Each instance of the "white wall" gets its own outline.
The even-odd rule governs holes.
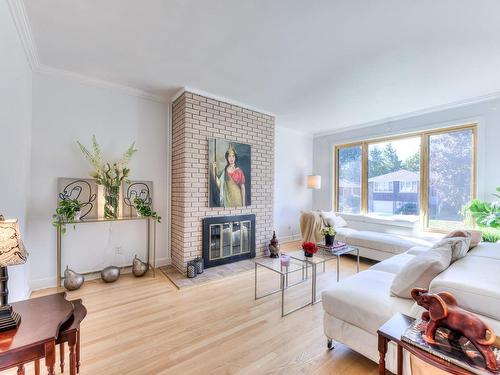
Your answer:
[[[76,78],[57,74],[35,73],[33,79],[33,121],[31,166],[32,172],[31,181],[29,226],[32,240],[31,249],[33,264],[31,275],[31,288],[36,289],[55,284],[56,264],[56,234],[51,225],[51,217],[57,205],[57,177],[86,177],[92,169],[77,147],[76,139],[90,147],[92,134],[95,134],[104,151],[105,157],[110,159],[119,158],[132,141],[136,141],[137,152],[130,163],[131,179],[152,180],[154,184],[154,207],[164,219],[157,227],[157,265],[170,261],[167,246],[167,160],[169,108],[166,104],[135,96],[123,90],[102,86]],[[111,264],[119,265],[130,262],[135,253],[145,256],[145,222],[134,221],[125,223],[104,223],[79,225],[76,230],[69,226],[63,238],[63,264],[80,271],[99,269]],[[120,254],[116,253],[116,247],[121,247]]]
[[[472,122],[478,122],[478,198],[492,199],[490,193],[494,192],[495,188],[500,185],[500,174],[497,169],[500,161],[500,149],[497,144],[500,137],[500,98],[486,101],[438,111],[421,115],[368,127],[355,128],[345,131],[329,135],[322,135],[314,138],[314,153],[313,168],[314,172],[323,175],[324,188],[319,191],[315,191],[313,195],[313,207],[317,209],[330,209],[332,206],[333,150],[334,145],[352,142],[359,140],[436,128],[457,125]]]
[[[312,154],[313,140],[310,135],[285,128],[279,125],[279,118],[278,116],[275,137],[275,187],[274,218],[275,228],[278,239],[282,242],[300,238],[299,216],[301,210],[307,210],[311,209],[312,201],[312,191],[306,187],[306,176],[311,174],[312,166]]]
[[[21,230],[21,235],[27,247],[31,250],[26,226],[27,206],[29,186],[30,148],[32,104],[32,73],[22,45],[18,35],[6,1],[1,1],[0,6],[0,149],[1,154],[0,159],[0,213],[9,218],[18,218]],[[8,284],[10,302],[26,298],[28,294],[28,282],[29,264],[9,267],[8,271],[10,278]]]

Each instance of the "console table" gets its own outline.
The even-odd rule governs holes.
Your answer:
[[[11,305],[13,309],[21,315],[21,322],[18,328],[0,333],[0,371],[14,367],[19,367],[18,373],[24,374],[24,363],[35,361],[44,357],[48,375],[54,375],[55,360],[55,346],[58,336],[60,328],[73,314],[73,305],[65,299],[65,293],[60,293],[13,303]]]
[[[155,277],[156,251],[156,221],[149,217],[142,217],[136,216],[134,217],[122,217],[109,219],[105,218],[90,219],[86,219],[75,221],[70,221],[64,222],[64,225],[76,225],[88,223],[103,223],[129,221],[142,221],[146,220],[147,224],[147,235],[146,239],[147,243],[147,259],[148,269],[151,269],[153,277]],[[57,287],[59,291],[61,284],[61,280],[63,279],[61,267],[62,247],[62,225],[58,225],[56,229],[57,233],[57,241],[56,250],[57,254],[56,259],[57,281]],[[82,273],[84,275],[93,274],[98,272],[101,270],[95,270]],[[153,234],[151,240],[151,222],[153,222]],[[151,251],[152,253],[152,264],[151,261]]]

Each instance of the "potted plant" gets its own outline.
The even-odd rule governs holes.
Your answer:
[[[497,242],[500,238],[500,201],[489,202],[475,199],[464,207],[464,213],[468,215],[472,218],[482,232],[483,234],[483,240],[486,242]],[[497,193],[491,194],[497,198],[500,198],[500,187],[496,188]]]
[[[137,212],[137,215],[141,217],[150,217],[155,220],[159,223],[161,222],[161,216],[159,216],[156,212],[151,209],[151,204],[145,201],[144,199],[135,197],[133,201],[135,207]]]
[[[318,250],[318,248],[315,243],[311,242],[305,242],[302,244],[302,248],[304,251],[304,255],[307,257],[312,257]]]
[[[76,199],[67,199],[59,201],[56,213],[52,216],[54,220],[53,220],[52,224],[55,228],[61,226],[62,233],[66,232],[65,224],[71,222],[75,221],[80,220],[81,210],[83,204]]]
[[[333,246],[336,233],[336,231],[333,227],[329,226],[322,228],[320,232],[323,237],[324,235],[325,241],[325,245],[330,247]]]

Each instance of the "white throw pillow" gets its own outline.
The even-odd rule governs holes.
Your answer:
[[[334,221],[335,225],[334,226],[335,228],[339,228],[347,226],[347,222],[340,216],[336,216],[335,220]]]
[[[428,289],[432,280],[443,271],[448,268],[451,262],[452,251],[450,243],[444,243],[442,246],[433,248],[416,256],[403,266],[395,276],[390,288],[391,295],[406,298],[411,298],[411,290],[414,288],[421,288]]]
[[[327,212],[323,211],[321,213],[321,217],[322,217],[326,225],[331,227],[338,228],[347,226],[347,222],[341,217],[336,215],[335,212],[331,211]]]
[[[444,238],[435,244],[433,247],[434,248],[440,247],[444,245],[449,244],[451,247],[452,254],[451,259],[451,263],[459,259],[464,257],[470,249],[471,239],[471,234],[466,231],[466,237],[454,237]]]

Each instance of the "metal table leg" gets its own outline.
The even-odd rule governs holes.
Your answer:
[[[336,255],[337,259],[337,263],[336,267],[337,271],[337,282],[339,282],[340,272],[340,260],[341,256],[340,255]]]
[[[316,299],[316,287],[317,287],[316,283],[317,279],[317,275],[316,264],[314,263],[311,264],[312,270],[312,304],[314,304],[317,302]]]
[[[255,265],[255,275],[254,279],[255,283],[254,285],[255,287],[254,292],[255,290],[255,300],[257,300],[257,268],[258,266],[256,262]]]
[[[359,273],[360,267],[360,259],[359,252],[359,248],[356,248],[357,252],[357,273]]]
[[[288,266],[285,266],[286,273],[285,274],[285,288],[288,288],[289,286],[289,278],[288,274],[289,268]]]
[[[281,316],[284,317],[285,315],[285,288],[282,288],[281,293]],[[281,277],[281,284],[282,286],[285,281],[285,275],[282,274]]]

